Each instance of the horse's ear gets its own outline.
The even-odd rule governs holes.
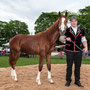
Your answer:
[[[59,10],[58,17],[61,17],[61,14]]]
[[[68,14],[66,10],[65,15],[65,17],[67,17],[67,13]]]

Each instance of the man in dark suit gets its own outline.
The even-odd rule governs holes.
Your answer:
[[[74,73],[75,77],[75,83],[74,84],[80,87],[84,87],[83,86],[80,82],[80,70],[82,59],[82,51],[85,53],[89,52],[88,51],[88,47],[87,42],[85,35],[84,30],[81,29],[77,27],[77,23],[78,23],[77,17],[73,16],[70,18],[71,27],[69,27],[66,31],[65,35],[60,37],[60,41],[62,42],[66,42],[66,47],[65,45],[66,51],[66,59],[67,63],[66,82],[65,86],[70,86],[70,84],[72,80],[71,81],[72,71],[72,66],[74,61],[75,67]],[[82,43],[84,47],[83,51],[82,49],[81,49]]]

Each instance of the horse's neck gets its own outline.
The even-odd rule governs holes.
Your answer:
[[[48,39],[52,42],[50,43],[55,43],[59,35],[58,20],[48,29],[48,34],[47,32],[48,35]]]

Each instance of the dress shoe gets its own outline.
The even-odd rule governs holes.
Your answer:
[[[70,86],[70,83],[72,82],[68,81],[65,83],[65,86]]]
[[[79,82],[75,82],[74,84],[80,87],[85,87]]]

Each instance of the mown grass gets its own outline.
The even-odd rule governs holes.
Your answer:
[[[39,63],[39,57],[37,56],[38,57],[30,58],[20,57],[16,65],[17,66],[23,66],[30,65],[34,65]],[[0,56],[0,68],[5,67],[10,67],[9,63],[8,62],[9,57],[7,56]],[[51,63],[54,64],[66,64],[66,60],[65,56],[62,60],[60,57],[54,56],[56,57],[51,57]],[[90,57],[88,57],[82,60],[82,64],[90,64]],[[44,60],[44,64],[46,64],[46,60]]]

